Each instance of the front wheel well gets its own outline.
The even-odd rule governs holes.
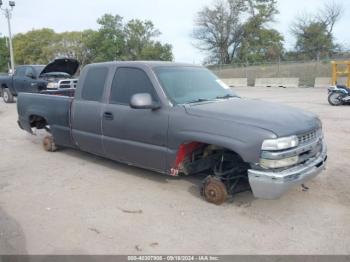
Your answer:
[[[243,159],[239,154],[232,150],[218,145],[200,142],[190,142],[181,144],[178,150],[175,162],[172,169],[172,175],[182,174],[189,175],[199,173],[210,170],[213,171],[219,162],[229,159],[233,163],[243,168],[249,169],[250,165],[243,160]]]

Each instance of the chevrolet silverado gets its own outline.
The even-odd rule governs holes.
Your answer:
[[[230,196],[242,189],[245,183],[257,198],[272,199],[278,198],[292,187],[302,184],[318,175],[325,167],[327,158],[327,149],[324,141],[321,122],[317,116],[311,113],[287,106],[259,100],[241,98],[213,74],[204,67],[184,64],[161,62],[111,62],[87,65],[82,71],[75,94],[64,96],[20,93],[18,99],[19,126],[32,134],[34,128],[47,130],[50,135],[43,140],[44,150],[55,151],[60,148],[74,148],[117,161],[172,176],[205,175],[201,192],[206,200],[212,203],[221,204]]]

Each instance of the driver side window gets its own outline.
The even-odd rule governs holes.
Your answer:
[[[26,68],[24,67],[20,67],[18,68],[17,68],[15,72],[15,76],[20,77],[24,77],[26,72]]]
[[[110,104],[118,104],[129,105],[131,98],[134,94],[142,93],[146,93],[150,94],[155,102],[158,101],[157,95],[151,82],[147,75],[143,70],[135,68],[118,68],[113,80],[110,97]]]
[[[35,78],[35,74],[33,69],[31,67],[27,67],[25,71],[25,76],[31,78]]]

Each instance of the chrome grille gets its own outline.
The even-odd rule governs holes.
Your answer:
[[[323,132],[320,130],[314,130],[310,132],[302,135],[298,136],[299,144],[303,144],[311,142],[317,139],[321,136],[321,132]]]
[[[59,83],[59,88],[63,89],[72,88],[76,88],[77,86],[78,80],[76,79],[73,79],[69,80],[61,80]]]

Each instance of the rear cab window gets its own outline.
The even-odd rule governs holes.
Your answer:
[[[108,68],[106,67],[90,67],[92,68],[88,69],[87,76],[84,82],[84,84],[82,92],[82,99],[88,101],[92,101],[101,102],[103,96],[105,85],[106,80],[108,75]]]

